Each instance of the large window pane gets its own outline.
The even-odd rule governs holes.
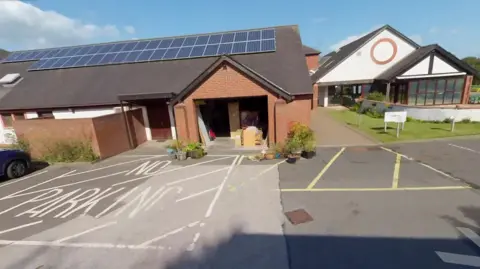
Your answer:
[[[436,82],[438,81],[434,80],[430,80],[426,82],[428,83],[427,85],[427,89],[425,90],[429,93],[431,93],[435,92],[436,86]]]
[[[446,91],[454,91],[454,87],[455,81],[454,79],[449,79],[448,81],[447,79],[447,84]]]
[[[408,105],[415,105],[416,101],[416,94],[411,94],[413,95],[409,95],[408,98]]]
[[[447,92],[445,93],[444,104],[451,104],[452,102],[453,92]]]
[[[414,95],[415,94],[417,90],[418,82],[416,81],[411,81],[410,83],[409,81],[409,86],[408,91],[410,95]]]
[[[462,92],[454,92],[453,100],[453,104],[460,104],[461,102]]]
[[[420,106],[425,104],[425,93],[419,93],[417,96],[417,100],[416,105],[419,105]]]
[[[426,94],[425,101],[425,105],[433,105],[434,103],[434,99],[435,97],[433,92],[427,92]]]
[[[445,93],[443,90],[442,92],[438,92],[436,93],[435,102],[436,105],[440,105],[443,104],[444,93]]]
[[[458,78],[460,79],[456,79],[455,90],[457,92],[462,92],[463,90],[464,82],[464,78]]]
[[[436,86],[436,91],[435,104],[443,104],[443,99],[445,91],[446,81],[447,80],[438,80]]]
[[[425,80],[421,80],[419,83],[418,92],[424,92],[426,89],[427,81]]]

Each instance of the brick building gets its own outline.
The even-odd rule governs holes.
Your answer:
[[[26,130],[29,120],[48,119],[57,121],[103,117],[136,109],[137,123],[143,124],[145,140],[177,138],[190,141],[201,141],[202,125],[222,136],[240,126],[231,126],[239,120],[241,111],[256,111],[257,121],[269,142],[282,141],[286,135],[288,123],[294,120],[310,124],[310,111],[313,107],[313,94],[309,71],[316,68],[319,52],[302,44],[297,25],[163,38],[13,52],[0,65],[0,78],[5,78],[0,86],[5,92],[0,104],[3,122],[10,124],[20,119],[24,120],[22,130]],[[128,135],[130,147],[134,146],[132,129],[139,130],[137,125],[134,129],[126,119],[124,128],[102,128],[114,135]],[[237,110],[232,119],[232,107]]]

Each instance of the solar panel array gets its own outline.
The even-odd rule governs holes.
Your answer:
[[[114,64],[168,60],[215,56],[222,55],[254,53],[276,51],[276,38],[275,29],[264,29],[262,30],[243,31],[183,37],[146,40],[81,46],[19,52],[15,52],[9,55],[4,61],[6,63],[10,62],[37,61],[30,66],[29,71],[36,70],[56,69]]]

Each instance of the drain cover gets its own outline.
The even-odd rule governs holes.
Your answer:
[[[286,216],[290,222],[294,225],[305,223],[312,221],[313,221],[313,219],[311,215],[303,209],[299,209],[291,211],[285,213]]]

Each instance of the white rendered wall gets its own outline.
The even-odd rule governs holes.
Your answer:
[[[436,56],[434,56],[433,67],[432,72],[433,74],[438,73],[454,73],[459,72],[458,70],[447,63],[441,59]]]
[[[103,108],[81,109],[74,109],[71,111],[67,109],[61,110],[54,110],[53,113],[55,119],[71,119],[88,118],[92,118],[116,113],[115,112],[112,106],[109,108]]]
[[[368,42],[356,52],[351,55],[323,77],[318,81],[322,83],[329,82],[362,80],[373,79],[415,50],[413,46],[406,42],[389,31],[385,29],[374,38]],[[370,52],[371,48],[378,40],[384,38],[389,38],[395,42],[397,46],[397,52],[393,60],[386,64],[381,65],[377,64],[371,59]],[[382,61],[387,59],[392,55],[393,49],[389,43],[385,42],[380,42],[374,50],[374,55],[376,59]]]
[[[425,59],[420,62],[404,73],[401,75],[404,76],[417,75],[421,75],[428,74],[429,67],[430,63],[430,56],[427,56]]]

